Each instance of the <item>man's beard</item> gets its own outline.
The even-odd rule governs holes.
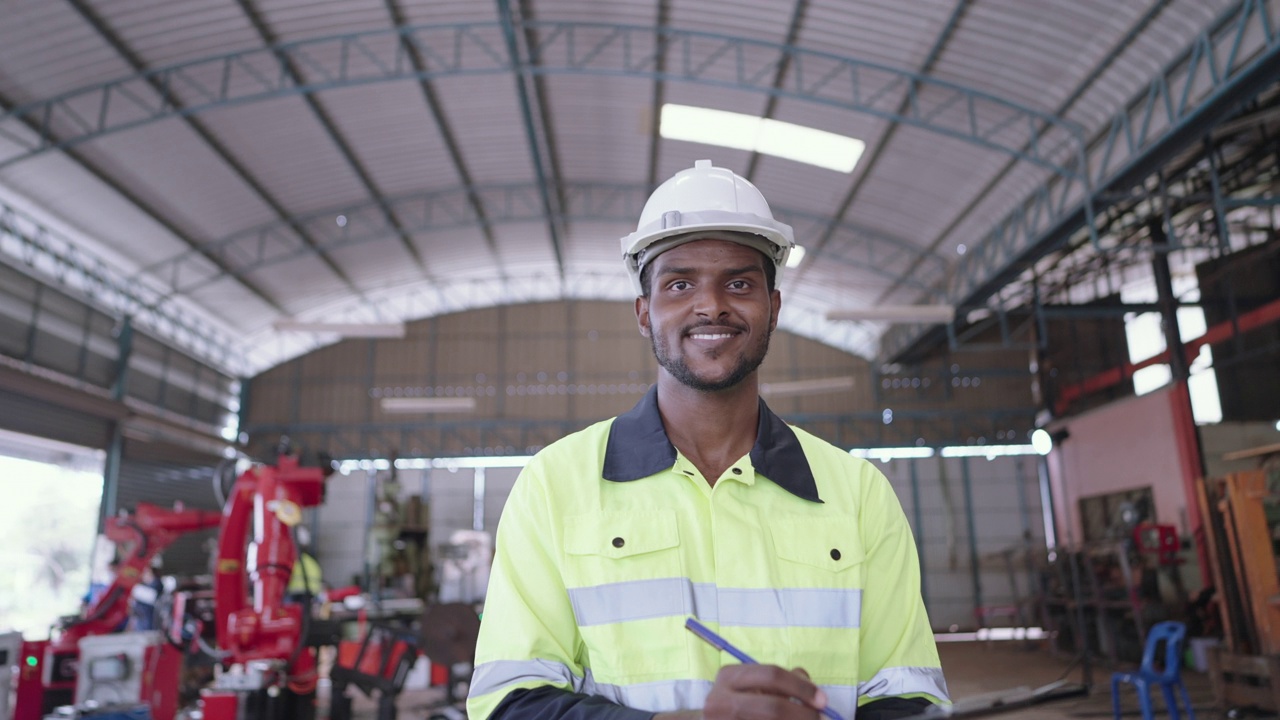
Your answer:
[[[769,329],[754,346],[748,348],[746,352],[738,357],[737,363],[730,374],[720,381],[707,381],[697,376],[688,365],[683,356],[676,357],[671,353],[664,334],[655,332],[650,334],[651,344],[656,360],[669,374],[682,384],[694,390],[702,392],[717,392],[737,386],[761,365],[767,353],[773,329]],[[688,328],[680,336],[685,337],[692,328]]]

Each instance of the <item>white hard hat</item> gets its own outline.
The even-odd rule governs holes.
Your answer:
[[[776,221],[764,197],[752,183],[728,169],[713,167],[710,160],[697,160],[693,168],[680,171],[659,186],[650,196],[643,209],[636,231],[620,239],[623,258],[637,295],[644,293],[639,278],[645,265],[660,253],[714,231],[729,233],[725,238],[760,250],[773,261],[780,275],[794,242],[792,226]]]

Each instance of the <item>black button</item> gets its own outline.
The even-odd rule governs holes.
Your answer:
[[[732,468],[732,473],[736,475],[741,475],[742,473],[741,469],[734,467],[736,468]]]
[[[841,558],[841,554],[839,550],[834,548],[830,551],[830,555],[832,559],[837,561]],[[617,542],[615,539],[615,545]]]
[[[612,541],[612,545],[616,548],[620,548],[624,546],[625,542],[622,537],[615,537]]]

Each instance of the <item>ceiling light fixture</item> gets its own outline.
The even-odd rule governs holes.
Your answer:
[[[668,103],[662,106],[659,134],[666,139],[688,141],[762,153],[845,173],[852,172],[865,149],[865,143],[858,139],[796,124],[734,112]]]
[[[283,320],[274,323],[273,327],[279,332],[324,333],[336,334],[346,338],[405,338],[405,323],[332,323]]]
[[[380,402],[381,409],[388,414],[415,414],[461,412],[471,412],[476,409],[477,403],[475,397],[433,397],[431,398],[383,398]]]
[[[760,393],[769,397],[780,397],[810,395],[852,390],[854,386],[854,379],[851,375],[826,378],[772,383],[760,383]]]
[[[803,260],[806,253],[805,247],[800,245],[793,245],[793,246],[787,258],[785,265],[788,268],[794,268],[799,266]]]
[[[883,321],[891,323],[951,323],[955,318],[955,307],[950,305],[882,305],[857,308],[834,309],[828,310],[825,316],[828,321]]]

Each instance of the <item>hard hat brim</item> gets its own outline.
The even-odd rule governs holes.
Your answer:
[[[682,224],[663,228],[651,227],[640,228],[623,239],[626,266],[638,296],[644,294],[639,277],[645,265],[652,261],[657,254],[649,255],[641,263],[639,259],[645,250],[665,240],[681,236],[689,236],[684,243],[704,238],[715,232],[727,233],[724,239],[741,242],[732,235],[739,234],[762,238],[764,247],[751,243],[741,243],[766,253],[779,271],[783,268],[793,246],[793,232],[790,226],[774,220],[751,215],[751,221],[741,221],[742,215],[738,213],[708,211],[700,213],[683,213]],[[665,247],[661,251],[671,250],[684,242],[677,242]]]

